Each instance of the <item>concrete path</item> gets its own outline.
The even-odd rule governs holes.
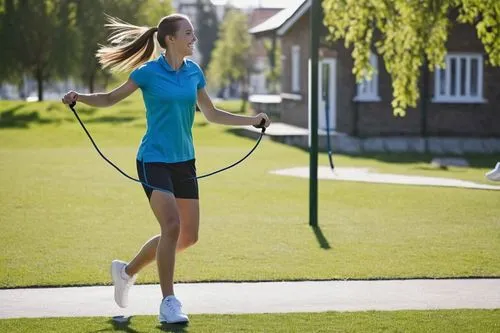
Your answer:
[[[378,183],[411,185],[426,186],[455,187],[472,189],[495,190],[500,190],[500,185],[494,185],[475,183],[475,182],[449,178],[407,175],[379,173],[369,168],[356,168],[336,167],[333,173],[329,166],[318,166],[318,179],[335,180],[361,182]],[[285,176],[291,176],[303,178],[309,178],[309,167],[296,167],[294,168],[284,169],[271,171],[270,173]]]
[[[266,313],[380,310],[385,311],[398,310],[471,309],[500,309],[500,279],[452,279],[450,280],[408,280],[292,282],[236,283],[201,283],[176,285],[176,294],[183,301],[185,311],[191,314]],[[40,317],[157,315],[161,297],[159,285],[136,285],[130,291],[130,306],[126,309],[121,309],[113,302],[113,288],[108,286],[98,287],[84,287],[0,290],[0,318]]]

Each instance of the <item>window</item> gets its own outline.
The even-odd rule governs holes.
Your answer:
[[[463,54],[452,53],[445,56],[445,68],[436,68],[435,75],[435,83],[434,102],[462,103],[479,102],[484,102],[483,95],[483,56],[480,54]]]
[[[377,101],[381,101],[378,92],[378,58],[376,54],[370,53],[370,65],[373,67],[374,71],[370,80],[365,79],[361,82],[357,84],[357,94],[354,101],[368,102]]]
[[[298,45],[293,45],[291,49],[291,62],[292,84],[291,86],[292,92],[299,92],[300,90],[300,46]]]

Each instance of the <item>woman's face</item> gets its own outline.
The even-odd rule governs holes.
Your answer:
[[[182,20],[178,22],[178,30],[173,40],[174,47],[177,52],[184,56],[188,56],[193,54],[195,42],[197,41],[197,37],[195,36],[195,32],[193,27],[190,21],[186,20]]]

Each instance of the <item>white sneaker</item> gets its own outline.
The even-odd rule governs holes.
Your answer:
[[[137,274],[131,277],[126,274],[125,269],[127,263],[123,261],[117,260],[113,260],[111,264],[111,274],[114,286],[114,298],[117,305],[123,308],[128,307],[128,292],[130,287],[134,284],[137,277]]]
[[[493,170],[490,171],[485,175],[487,179],[491,180],[492,181],[500,181],[500,162],[498,162]]]
[[[170,324],[173,323],[187,323],[189,320],[187,315],[182,312],[182,304],[173,294],[164,298],[160,306],[159,322],[165,322]]]

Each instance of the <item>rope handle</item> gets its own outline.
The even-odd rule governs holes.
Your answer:
[[[262,132],[260,133],[265,133],[266,130],[265,125],[265,121],[266,123],[265,119],[261,119],[261,122],[257,125],[252,125],[253,127],[262,129]]]

